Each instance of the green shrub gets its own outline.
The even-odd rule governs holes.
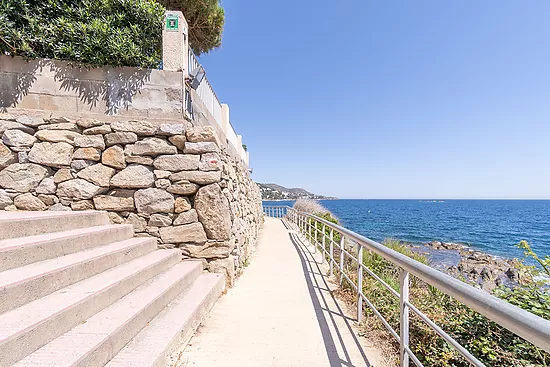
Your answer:
[[[154,0],[3,0],[0,5],[0,52],[31,58],[50,58],[71,61],[98,66],[106,65],[154,68],[159,66],[161,59],[163,21],[165,9]]]
[[[450,297],[414,277],[411,277],[410,297],[413,304],[480,360],[488,366],[550,366],[550,355],[528,342]],[[470,364],[421,320],[411,312],[410,335],[410,347],[425,366],[466,367]],[[550,294],[542,288],[540,283],[533,281],[528,284],[519,285],[513,288],[500,287],[494,291],[494,295],[546,319],[550,319]],[[365,274],[364,293],[395,330],[399,330],[399,304],[397,298],[379,283]],[[363,258],[364,264],[394,289],[399,290],[399,269],[378,255],[366,251]],[[427,263],[427,258],[415,253],[401,243],[393,240],[386,240],[385,245],[418,261]],[[371,310],[367,308],[366,313],[369,327],[375,327],[380,330],[384,327]]]

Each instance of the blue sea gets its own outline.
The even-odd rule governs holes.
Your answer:
[[[340,219],[341,223],[347,228],[376,241],[382,241],[387,238],[393,238],[413,243],[424,243],[434,240],[466,244],[476,249],[495,255],[510,258],[523,258],[523,251],[514,246],[521,240],[527,240],[540,257],[550,254],[550,200],[379,200],[321,200],[322,204]],[[293,201],[264,201],[264,205],[292,205]]]

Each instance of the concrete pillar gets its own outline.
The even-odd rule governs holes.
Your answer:
[[[166,11],[163,29],[163,69],[171,71],[183,71],[186,76],[188,72],[188,25],[181,11]]]
[[[221,104],[222,112],[222,119],[221,126],[226,136],[228,136],[230,127],[230,117],[229,106],[226,104]]]

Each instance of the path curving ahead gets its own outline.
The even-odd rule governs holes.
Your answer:
[[[281,220],[267,217],[257,249],[249,265],[232,289],[217,302],[210,315],[188,344],[180,359],[179,366],[200,367],[304,366],[309,367],[336,366],[380,366],[384,365],[381,353],[373,348],[360,348],[368,343],[362,338],[356,336],[353,319],[344,316],[343,307],[337,303],[329,290],[329,284],[322,274],[326,274],[326,267],[319,266],[320,256],[312,254],[313,248],[304,246],[294,231],[287,229]]]

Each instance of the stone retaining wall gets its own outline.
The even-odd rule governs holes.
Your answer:
[[[261,194],[242,161],[229,151],[233,148],[220,140],[214,128],[209,126],[195,126],[187,121],[135,121],[118,118],[88,118],[48,117],[0,114],[0,210],[106,210],[114,223],[128,223],[133,225],[137,236],[151,236],[156,238],[161,248],[180,247],[185,257],[204,259],[206,267],[211,271],[226,273],[229,285],[247,261],[252,246],[256,241],[261,220]]]

